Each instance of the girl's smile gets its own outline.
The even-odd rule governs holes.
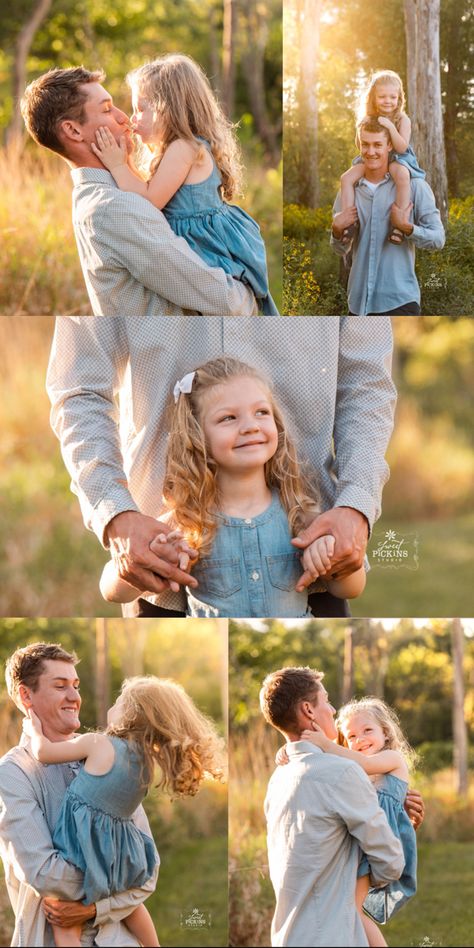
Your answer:
[[[254,378],[234,378],[223,384],[214,386],[205,396],[201,421],[209,452],[218,467],[236,472],[251,468],[262,467],[275,454],[278,444],[278,433],[268,392],[264,384]]]

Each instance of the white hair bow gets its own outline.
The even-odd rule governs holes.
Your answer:
[[[177,404],[180,394],[187,394],[191,393],[192,389],[193,381],[195,376],[195,372],[187,373],[182,379],[177,381],[174,387],[173,392],[174,400]]]

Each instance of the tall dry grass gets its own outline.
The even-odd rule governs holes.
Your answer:
[[[62,159],[38,147],[32,147],[23,152],[12,153],[0,149],[0,269],[3,275],[0,291],[0,315],[90,314],[90,308],[76,248],[71,219],[71,178],[68,168]],[[259,221],[266,242],[271,286],[278,306],[281,294],[281,169],[266,169],[253,159],[247,168],[245,193],[241,205]]]

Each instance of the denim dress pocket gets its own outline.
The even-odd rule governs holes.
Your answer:
[[[202,582],[207,594],[221,598],[227,598],[236,594],[242,587],[242,580],[241,575],[240,562],[238,558],[229,558],[225,559],[203,559],[193,571],[193,575],[198,580],[198,584]],[[196,592],[199,596],[199,587]]]
[[[286,591],[294,590],[297,581],[302,574],[303,570],[300,560],[300,554],[296,553],[287,553],[270,556],[266,556],[266,560],[269,578],[271,585],[276,588]]]

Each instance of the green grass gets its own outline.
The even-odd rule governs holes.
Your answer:
[[[384,927],[383,931],[389,946],[430,946],[470,948],[474,945],[474,929],[472,915],[472,893],[474,889],[474,849],[471,843],[436,842],[419,846],[418,894],[409,904]]]
[[[354,616],[400,616],[421,617],[430,616],[443,617],[452,615],[454,602],[456,615],[471,615],[473,606],[471,564],[474,514],[468,516],[444,520],[405,523],[380,520],[374,527],[374,540],[388,529],[395,530],[399,538],[406,536],[408,546],[412,547],[414,534],[418,536],[419,552],[419,564],[417,569],[407,568],[384,568],[373,562],[370,552],[374,547],[374,541],[369,542],[369,558],[372,568],[368,576],[366,589],[361,597],[351,602],[351,610]],[[410,565],[415,566],[411,558]]]

